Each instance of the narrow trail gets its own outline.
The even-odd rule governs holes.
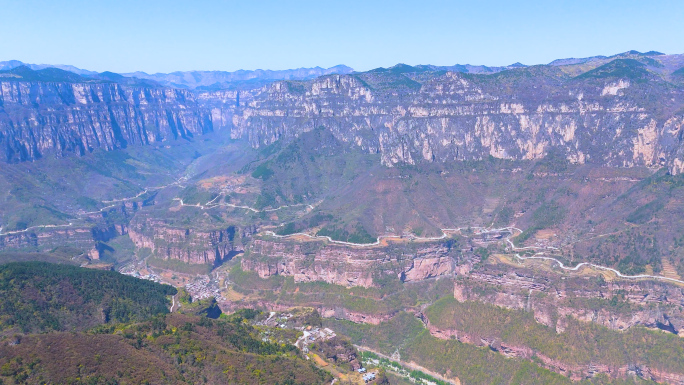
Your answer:
[[[540,251],[530,256],[522,256],[516,252],[515,257],[522,261],[529,260],[547,260],[557,263],[561,269],[568,271],[577,271],[585,266],[597,269],[611,272],[624,279],[650,279],[666,281],[675,283],[684,284],[684,280],[681,280],[663,276],[641,274],[637,275],[629,275],[623,274],[616,269],[587,262],[583,262],[574,267],[566,267],[560,260],[545,255],[545,252]],[[277,238],[287,238],[295,236],[304,236],[313,239],[319,239],[326,240],[330,243],[361,248],[376,246],[380,244],[382,239],[395,238],[401,238],[397,235],[388,235],[378,236],[376,242],[363,244],[333,240],[328,236],[318,236],[305,233],[295,233],[287,235],[278,235],[271,231],[267,231],[264,233]],[[508,231],[512,234],[505,239],[513,251],[540,250],[560,250],[555,247],[537,247],[533,246],[521,247],[516,247],[511,240],[514,231],[521,233],[524,231],[515,227],[506,227],[493,229],[480,227],[469,227],[478,235],[494,232]],[[467,228],[461,227],[451,229],[447,228],[441,229],[442,235],[438,237],[412,237],[411,240],[425,241],[429,241],[445,239],[449,233],[455,233]]]
[[[0,236],[18,234],[27,232],[33,229],[44,228],[57,228],[66,227],[70,227],[74,224],[71,222],[67,224],[57,225],[42,225],[32,226],[22,230],[11,231],[3,233],[0,233]],[[1,231],[2,227],[0,227]]]
[[[684,280],[661,276],[641,274],[637,275],[629,275],[623,274],[616,269],[587,262],[580,263],[574,267],[567,267],[559,260],[553,257],[546,256],[544,251],[540,251],[530,256],[522,256],[516,252],[515,257],[522,261],[529,260],[547,260],[557,263],[561,269],[568,271],[576,271],[585,266],[611,272],[624,279],[652,279],[684,284]],[[442,235],[435,237],[424,237],[414,236],[409,239],[416,241],[435,241],[445,239],[449,234],[458,233],[467,228],[475,231],[476,236],[492,232],[508,231],[512,234],[504,239],[514,251],[538,250],[560,250],[555,247],[537,247],[533,246],[521,247],[516,247],[511,240],[514,230],[522,234],[523,230],[512,226],[494,229],[476,226],[478,227],[441,228]],[[215,203],[217,199],[224,195],[220,194],[205,204],[185,204],[181,198],[172,199],[179,201],[181,206],[198,208],[202,210],[206,210],[218,207],[230,207],[248,210],[256,213],[263,212],[272,212],[291,207],[305,206],[313,210],[321,201],[313,205],[307,204],[282,205],[276,208],[264,209],[258,209],[248,206],[236,205],[228,203]],[[359,248],[371,247],[380,245],[383,239],[395,239],[402,237],[399,235],[382,235],[377,237],[375,242],[369,243],[357,243],[335,240],[328,236],[319,236],[301,232],[285,235],[279,235],[272,231],[265,231],[264,233],[274,237],[283,239],[298,236],[303,236],[308,238],[325,240],[331,243],[341,245]],[[183,176],[173,182],[163,186],[145,188],[139,193],[132,197],[122,198],[100,202],[104,204],[120,202],[136,199],[150,191],[154,191],[180,184],[188,179],[187,175]],[[0,236],[12,235],[25,233],[33,229],[64,228],[72,227],[75,223],[69,222],[68,224],[31,226],[21,230],[2,232],[2,226],[0,226]],[[79,217],[103,212],[104,210],[117,206],[113,204],[94,211],[75,214]],[[602,237],[610,234],[603,234],[589,239]]]
[[[198,203],[199,204],[190,204],[184,203],[183,198],[174,198],[173,201],[179,201],[181,206],[186,207],[191,207],[198,208],[202,210],[207,210],[212,209],[218,207],[229,207],[243,209],[257,213],[264,212],[272,212],[281,210],[286,208],[295,207],[305,206],[311,209],[315,209],[315,205],[300,203],[302,204],[284,205],[274,208],[262,209],[258,209],[248,206],[231,204],[229,203],[219,203],[211,204],[223,195],[219,195],[203,205]]]
[[[577,271],[584,266],[586,266],[605,271],[609,271],[617,275],[618,277],[626,279],[651,279],[660,280],[684,284],[683,280],[676,279],[668,277],[642,274],[636,275],[629,275],[623,274],[616,269],[587,262],[580,263],[574,267],[565,266],[561,261],[555,258],[544,255],[544,252],[538,252],[530,256],[525,257],[517,253],[515,255],[520,261],[531,260],[548,260],[557,263],[561,269],[568,271]],[[528,247],[519,248],[514,245],[509,236],[506,241],[511,247],[513,251],[521,251],[531,249]],[[522,230],[515,228],[510,228],[521,232]],[[547,249],[552,249],[559,250],[556,248],[550,248]]]
[[[99,201],[104,204],[118,202],[123,202],[135,199],[150,191],[160,190],[171,186],[178,185],[188,178],[182,177],[171,183],[163,186],[145,188],[142,192],[132,197],[123,198],[114,200],[104,201]],[[67,224],[51,225],[41,225],[31,226],[21,230],[2,232],[2,226],[0,226],[0,236],[19,234],[27,232],[33,229],[62,228],[71,227],[75,225],[72,221]],[[77,218],[81,219],[83,217],[89,215],[101,213],[106,210],[117,206],[115,203],[96,210],[89,212],[79,212],[75,214]]]

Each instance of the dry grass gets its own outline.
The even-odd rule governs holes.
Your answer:
[[[329,365],[330,364],[321,358],[321,357],[314,353],[310,353],[312,354],[310,355],[315,363],[317,365],[321,367],[325,367]]]
[[[246,176],[242,175],[240,176],[226,175],[224,176],[218,176],[211,178],[205,179],[198,182],[199,187],[205,189],[220,188],[238,186],[244,184]]]
[[[662,264],[662,268],[661,275],[665,276],[666,277],[681,280],[681,278],[676,269],[671,263],[668,258],[662,258],[661,262]]]
[[[557,232],[555,229],[543,229],[538,231],[537,231],[534,237],[534,238],[542,240],[548,240],[556,236]]]

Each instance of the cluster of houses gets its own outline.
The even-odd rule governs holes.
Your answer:
[[[309,351],[308,345],[314,342],[321,340],[321,341],[331,339],[337,335],[331,329],[327,328],[319,328],[317,327],[313,328],[309,326],[305,328],[299,328],[304,334],[296,341],[295,346],[301,349],[304,354],[308,353]]]
[[[367,373],[367,369],[362,367],[357,370],[359,373],[363,375],[363,377],[362,377],[365,383],[371,382],[372,381],[376,379],[376,373],[373,372]]]
[[[136,278],[150,280],[158,283],[162,282],[161,278],[156,274],[152,272],[144,275],[135,270],[134,265],[130,265],[119,271],[122,274],[135,277]]]
[[[211,278],[207,276],[202,276],[185,285],[186,290],[191,294],[192,298],[198,300],[214,297],[217,301],[226,300],[222,296],[217,283],[211,280]]]
[[[297,347],[305,354],[309,353],[309,345],[318,341],[324,341],[336,337],[336,333],[332,330],[328,328],[308,326],[292,326],[293,320],[296,324],[298,316],[288,312],[279,313],[275,312],[270,312],[267,318],[255,323],[255,325],[282,328],[286,328],[290,327],[302,332],[302,336],[300,336],[294,344]],[[362,376],[365,383],[369,383],[377,379],[377,372],[367,372],[367,369],[362,367],[357,370]],[[264,337],[263,340],[267,341],[269,337]]]

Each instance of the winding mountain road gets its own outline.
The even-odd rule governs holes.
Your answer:
[[[568,271],[576,271],[585,266],[612,272],[621,278],[628,279],[650,279],[666,281],[675,283],[684,284],[684,280],[680,280],[672,278],[661,276],[641,274],[637,275],[629,275],[623,274],[616,269],[587,262],[583,262],[574,267],[567,267],[558,259],[544,255],[544,251],[535,253],[531,256],[522,256],[516,252],[515,257],[522,261],[529,260],[547,260],[557,263],[561,269]],[[368,247],[380,245],[382,239],[391,238],[398,238],[401,236],[395,235],[388,235],[378,236],[376,242],[361,244],[334,240],[328,236],[322,236],[312,235],[305,233],[295,233],[287,235],[278,235],[271,231],[267,231],[264,233],[277,238],[287,238],[295,236],[304,236],[313,239],[321,239],[336,244],[355,247]],[[413,240],[426,241],[440,240],[446,238],[449,233],[461,232],[465,227],[451,229],[447,228],[441,229],[442,235],[438,237],[412,237]],[[479,227],[471,227],[478,235],[493,232],[509,231],[512,235],[514,231],[522,233],[521,229],[514,227],[506,227],[494,229]],[[538,250],[559,250],[555,247],[536,247],[532,246],[524,247],[516,247],[511,240],[511,235],[504,240],[509,244],[513,251]]]

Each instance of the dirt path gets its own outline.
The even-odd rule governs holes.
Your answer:
[[[621,278],[628,279],[652,279],[672,282],[680,284],[684,284],[683,280],[668,277],[643,274],[635,275],[626,275],[615,269],[608,267],[586,262],[580,263],[574,267],[567,267],[559,260],[553,257],[545,256],[545,252],[537,252],[531,256],[525,257],[516,253],[515,257],[522,261],[529,260],[547,260],[558,264],[561,269],[568,271],[577,271],[583,267],[586,266],[601,270],[612,272]],[[506,241],[514,251],[522,251],[532,249],[529,247],[524,247],[520,248],[516,247],[510,239],[509,236]],[[514,229],[523,232],[519,229],[511,228]]]

